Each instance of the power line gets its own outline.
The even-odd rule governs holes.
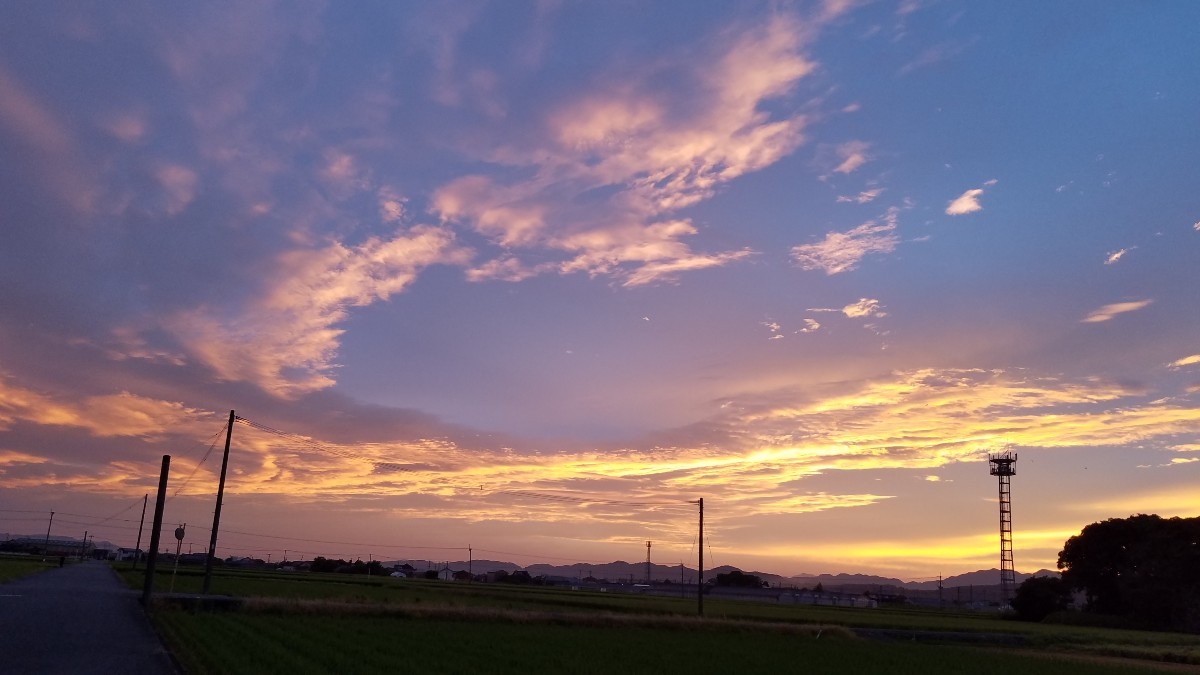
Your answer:
[[[227,423],[223,427],[210,437],[210,443],[208,448],[199,462],[193,467],[191,471],[171,496],[172,498],[178,495],[188,485],[199,468],[207,461],[222,433],[226,431]]]

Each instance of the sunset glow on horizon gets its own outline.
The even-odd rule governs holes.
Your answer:
[[[1063,541],[1093,521],[1139,513],[1193,517],[1200,511],[1200,207],[1196,176],[1200,6],[1188,3],[1069,5],[884,2],[685,3],[457,2],[375,5],[258,0],[230,5],[28,3],[0,8],[0,219],[6,239],[0,250],[0,530],[13,536],[45,533],[49,511],[63,513],[53,532],[133,547],[143,495],[154,494],[162,454],[173,456],[165,523],[188,523],[188,541],[206,547],[228,414],[236,411],[218,554],[416,559],[487,558],[525,564],[641,560],[651,539],[655,563],[695,565],[697,499],[704,498],[708,562],[785,575],[847,572],[924,579],[999,566],[997,483],[987,470],[988,452],[1018,452],[1012,484],[1014,556],[1019,572],[1053,568]]]

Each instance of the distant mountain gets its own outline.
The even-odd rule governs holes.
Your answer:
[[[724,565],[705,570],[705,579],[713,579],[718,575],[736,570],[757,576],[772,586],[813,587],[819,584],[830,590],[904,589],[922,591],[936,591],[938,587],[937,579],[905,582],[897,578],[851,573],[785,576],[759,571],[746,571],[733,566]],[[611,582],[642,583],[646,582],[646,566],[644,562],[577,563],[562,565],[540,563],[522,567],[512,562],[478,559],[470,562],[470,568],[477,574],[500,570],[511,573],[522,569],[534,576],[546,576],[570,579],[583,579],[588,577]],[[1000,570],[993,568],[946,577],[942,581],[942,588],[1000,586]],[[696,583],[696,569],[683,565],[664,565],[652,563],[650,577],[655,582]],[[468,569],[468,561],[431,561],[430,560],[383,561],[385,567],[407,563],[419,571],[448,568],[455,571]],[[1018,584],[1031,576],[1058,576],[1059,572],[1043,569],[1031,574],[1017,572],[1015,577]]]

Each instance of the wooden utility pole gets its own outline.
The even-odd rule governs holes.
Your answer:
[[[170,456],[165,454],[162,459],[158,489],[156,499],[156,507],[153,519],[150,548],[147,559],[146,572],[142,598],[143,607],[149,608],[151,595],[153,591],[157,552],[160,539],[160,533],[166,497],[166,488],[169,474]]]
[[[218,535],[218,531],[223,499],[223,494],[226,478],[232,430],[235,420],[235,410],[230,410],[221,469],[219,480],[219,484],[209,548],[205,566],[205,574],[203,582],[202,594],[208,594],[210,589],[213,561],[215,557]]]

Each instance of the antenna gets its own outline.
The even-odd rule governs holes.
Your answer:
[[[1006,603],[1010,600],[1015,589],[1015,571],[1013,559],[1012,540],[1011,503],[1010,478],[1016,473],[1013,465],[1017,460],[1017,454],[1006,452],[994,455],[989,453],[990,474],[998,477],[999,488],[1001,573],[1001,603]]]

